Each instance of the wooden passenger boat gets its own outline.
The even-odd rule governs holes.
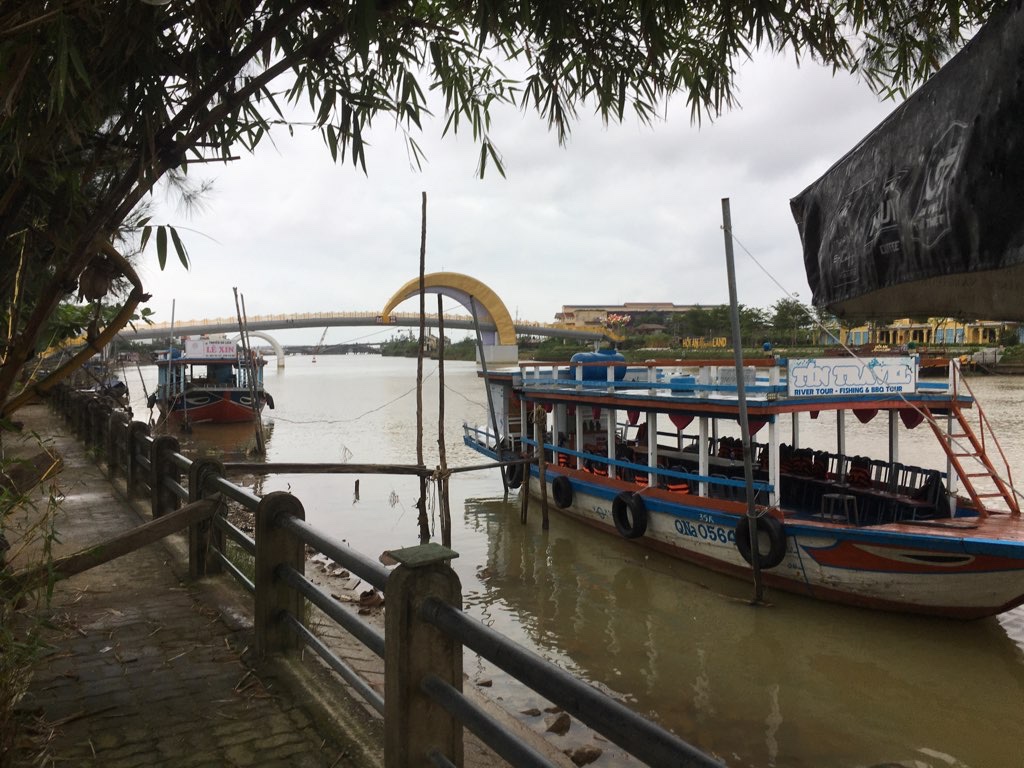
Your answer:
[[[542,434],[545,490],[559,510],[590,525],[718,571],[749,578],[751,554],[750,520],[755,520],[758,559],[766,585],[821,599],[872,608],[969,619],[997,614],[1024,603],[1024,525],[1008,468],[983,415],[954,363],[947,381],[919,381],[915,357],[879,357],[866,361],[848,358],[761,360],[744,368],[752,483],[748,489],[744,465],[744,440],[735,436],[741,409],[735,369],[711,363],[683,368],[683,361],[626,366],[621,360],[573,364],[523,363],[517,369],[486,372],[494,412],[490,427],[465,426],[464,443],[483,454],[501,459],[538,454],[533,425]],[[921,467],[900,462],[900,432],[914,427],[930,430],[945,456],[944,467]],[[888,418],[888,439],[872,457],[846,454],[847,421]],[[801,413],[836,423],[829,445],[804,446],[798,433]],[[514,464],[507,481],[512,488],[526,480],[524,492],[540,494],[540,465],[536,461],[525,474]],[[748,517],[748,493],[755,514]]]
[[[161,417],[185,425],[247,422],[257,419],[265,406],[274,407],[273,399],[263,386],[263,370],[267,361],[260,355],[252,353],[248,360],[242,349],[234,343],[223,340],[199,339],[185,341],[184,350],[174,349],[161,352],[157,358],[158,376],[157,391],[150,396],[150,407],[159,406]]]

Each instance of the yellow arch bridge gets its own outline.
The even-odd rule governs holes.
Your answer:
[[[485,348],[511,350],[515,348],[517,334],[569,338],[584,340],[621,340],[621,336],[605,328],[589,330],[557,324],[547,324],[525,321],[513,321],[505,305],[491,289],[473,278],[459,273],[442,272],[424,275],[424,292],[444,295],[457,300],[470,314],[442,314],[445,329],[478,330],[484,338]],[[406,283],[394,294],[381,311],[322,312],[247,316],[247,328],[250,334],[266,340],[274,346],[279,362],[284,358],[282,346],[265,332],[302,328],[396,326],[420,326],[420,312],[395,312],[396,307],[419,293],[419,277]],[[120,337],[133,340],[167,338],[172,332],[176,336],[239,332],[237,317],[219,317],[176,321],[172,328],[170,323],[156,323],[122,331]],[[439,326],[438,314],[424,312],[424,324],[433,327]]]

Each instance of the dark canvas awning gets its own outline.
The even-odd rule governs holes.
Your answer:
[[[965,48],[824,175],[790,202],[802,239],[805,265],[814,303],[842,317],[946,316],[1024,321],[1024,15],[1020,0],[992,18]]]

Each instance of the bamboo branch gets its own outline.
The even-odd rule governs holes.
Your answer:
[[[130,321],[138,305],[150,297],[144,293],[141,281],[131,264],[109,243],[102,243],[100,248],[120,269],[133,285],[133,289],[121,310],[96,338],[88,343],[85,349],[75,355],[72,359],[45,378],[6,403],[0,410],[0,417],[6,417],[24,405],[47,392],[81,366],[115,337]]]

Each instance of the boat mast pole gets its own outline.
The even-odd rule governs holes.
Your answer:
[[[168,352],[167,377],[166,386],[164,390],[164,404],[165,412],[169,418],[170,410],[170,405],[175,385],[175,373],[172,361],[173,359],[173,345],[176,304],[176,299],[172,299],[172,308],[168,342]]]
[[[763,603],[763,587],[760,570],[757,528],[757,517],[754,500],[753,477],[750,436],[746,398],[735,272],[731,224],[730,202],[728,198],[722,198],[722,208],[729,293],[732,336],[736,376],[738,407],[743,449],[743,457],[750,541],[750,556],[755,593],[754,603]]]

